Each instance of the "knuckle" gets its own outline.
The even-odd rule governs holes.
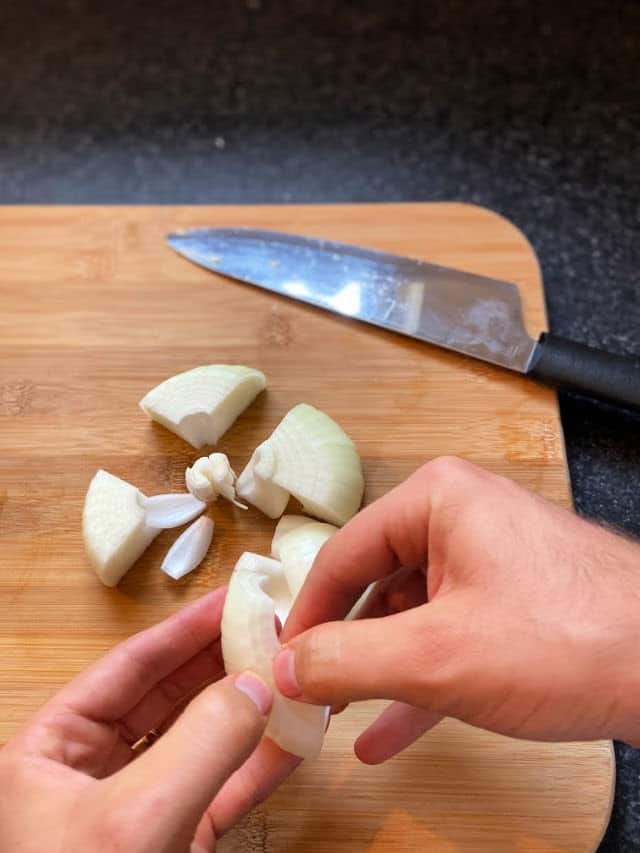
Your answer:
[[[316,698],[322,692],[322,698],[326,699],[327,689],[334,686],[340,678],[340,662],[342,644],[340,638],[331,628],[332,622],[325,625],[318,626],[307,633],[296,648],[296,673],[305,695],[309,698]]]
[[[429,461],[422,467],[421,472],[425,479],[434,487],[440,487],[450,489],[466,485],[477,477],[480,471],[476,466],[459,457],[453,456],[442,456]]]
[[[203,697],[203,703],[207,720],[211,726],[225,726],[230,737],[240,733],[253,733],[257,734],[262,731],[264,724],[263,718],[255,704],[230,683],[214,685],[204,691]]]
[[[185,692],[181,685],[176,681],[175,677],[169,676],[157,685],[158,694],[166,704],[167,706],[171,707],[178,703],[184,696]]]

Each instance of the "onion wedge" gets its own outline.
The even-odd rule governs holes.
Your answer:
[[[361,462],[354,444],[341,427],[327,415],[306,404],[300,404],[292,409],[278,425],[270,437],[256,448],[249,462],[239,477],[236,486],[237,494],[272,518],[277,518],[284,512],[290,495],[294,496],[310,515],[340,526],[356,513],[362,501],[364,484]]]
[[[91,480],[84,503],[82,526],[85,549],[91,565],[102,582],[107,586],[115,586],[128,570],[143,553],[160,531],[159,526],[150,526],[141,503],[146,498],[138,489],[129,483],[100,469]]]
[[[338,531],[337,527],[327,523],[318,522],[302,516],[288,516],[284,515],[277,526],[272,542],[272,554],[279,558],[292,598],[295,600],[321,548],[328,539]]]
[[[210,365],[198,367],[171,377],[149,391],[140,402],[140,406],[150,417],[177,434],[194,447],[199,448],[205,445],[215,445],[219,439],[266,385],[266,378],[259,370],[239,365]]]
[[[283,623],[293,601],[280,562],[245,551],[236,565],[230,580],[222,621],[222,646],[225,668],[228,673],[237,673],[247,670],[253,671],[270,685],[274,693],[274,700],[265,734],[286,751],[304,758],[315,758],[319,753],[322,745],[329,709],[298,702],[282,696],[275,686],[272,671],[272,661],[281,648],[274,621],[277,614]]]

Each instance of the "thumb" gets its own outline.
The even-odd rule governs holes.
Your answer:
[[[274,676],[277,687],[285,696],[323,705],[338,705],[360,700],[378,698],[394,699],[425,707],[425,703],[435,703],[454,677],[459,631],[450,627],[456,624],[451,618],[449,610],[436,601],[401,613],[380,618],[327,623],[311,628],[288,643],[274,660]]]
[[[118,803],[134,803],[139,811],[131,816],[149,849],[161,851],[188,849],[202,815],[222,785],[249,757],[262,738],[272,702],[271,689],[253,673],[228,677],[204,689],[186,708],[169,730],[147,751],[111,779],[115,786],[114,796]]]

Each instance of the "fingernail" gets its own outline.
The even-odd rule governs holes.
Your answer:
[[[192,842],[190,850],[190,853],[211,853],[208,849],[196,842]]]
[[[297,678],[295,664],[295,654],[294,650],[288,647],[284,647],[280,653],[276,656],[273,666],[274,677],[277,685],[282,694],[290,698],[295,698],[301,695],[302,690]]]
[[[256,706],[263,715],[267,715],[271,709],[272,701],[272,692],[265,682],[253,673],[249,672],[244,672],[236,678],[234,683],[235,687],[246,695]]]

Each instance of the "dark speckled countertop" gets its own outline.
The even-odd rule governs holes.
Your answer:
[[[552,331],[620,353],[640,354],[640,4],[633,2],[489,0],[322,2],[315,0],[181,0],[111,4],[89,0],[6,0],[0,6],[0,203],[187,203],[423,200],[460,200],[486,205],[509,217],[530,239],[541,259]],[[640,418],[591,402],[563,395],[561,407],[577,511],[635,534],[640,534]],[[640,850],[640,761],[637,752],[618,744],[618,780],[613,819],[602,851]]]

